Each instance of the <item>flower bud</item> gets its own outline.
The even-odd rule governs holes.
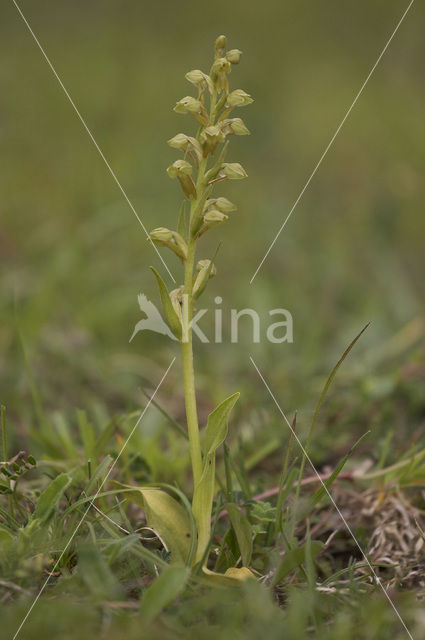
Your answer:
[[[220,197],[215,200],[214,204],[215,208],[224,213],[230,213],[236,211],[237,209],[236,205],[235,205],[225,197]]]
[[[227,100],[227,105],[230,107],[238,107],[245,106],[253,102],[253,100],[250,95],[243,90],[238,89],[233,91],[228,95]]]
[[[224,142],[224,136],[219,126],[215,125],[211,125],[205,129],[201,133],[201,140],[204,142],[208,140],[215,140],[220,142]]]
[[[192,165],[188,162],[184,160],[176,160],[171,166],[167,168],[167,172],[170,178],[175,179],[176,177],[178,178],[185,196],[189,199],[192,198],[196,198],[196,189],[195,185],[191,176],[192,172]]]
[[[198,272],[202,270],[208,270],[210,267],[211,264],[210,274],[209,277],[212,277],[216,275],[217,271],[215,265],[208,259],[202,259],[204,260],[199,260],[196,266],[196,271]]]
[[[248,176],[246,172],[240,163],[223,163],[220,173],[221,173],[229,179],[234,180],[242,179]]]
[[[189,72],[184,76],[188,81],[196,86],[202,90],[207,87],[211,95],[213,92],[213,84],[211,78],[206,74],[200,70],[196,69]]]
[[[227,122],[228,126],[229,126],[230,132],[236,135],[250,135],[250,132],[241,118],[234,118],[233,119],[229,119]]]
[[[191,96],[186,96],[177,102],[173,110],[178,113],[193,113],[193,114],[201,112],[202,105],[200,101]]]
[[[207,284],[208,280],[216,274],[216,269],[214,264],[210,260],[206,259],[198,262],[197,267],[197,275],[196,275],[193,287],[193,296],[195,299],[201,295],[205,288]]]
[[[204,80],[204,74],[201,70],[197,69],[189,72],[185,74],[185,78],[191,83],[195,85],[203,84]]]
[[[188,140],[188,136],[182,133],[179,133],[172,138],[167,141],[167,144],[173,148],[179,149],[182,150],[186,150],[189,143]]]
[[[193,150],[195,153],[199,162],[202,160],[202,149],[198,141],[194,138],[182,133],[180,133],[175,136],[166,142],[173,148],[181,150],[186,152],[187,151]]]
[[[231,65],[230,63],[226,58],[222,57],[223,58],[217,58],[213,64],[212,69],[213,74],[217,74],[230,73],[231,69]]]
[[[162,243],[170,242],[173,237],[172,231],[168,229],[163,227],[159,227],[151,231],[149,235],[150,238],[153,242]]]
[[[160,227],[151,231],[149,235],[150,239],[158,246],[165,246],[172,250],[177,256],[183,260],[187,259],[187,245],[183,238],[177,233],[166,228]]]
[[[226,36],[222,35],[221,35],[216,39],[215,44],[215,53],[216,57],[223,57],[225,53],[227,44],[227,40]]]
[[[208,227],[214,226],[221,223],[225,222],[228,218],[228,216],[220,211],[215,209],[214,209],[205,213],[203,217],[204,223],[208,225]]]
[[[219,57],[214,61],[211,72],[211,77],[213,81],[218,92],[224,89],[225,93],[227,94],[229,90],[229,87],[227,75],[231,72],[231,64],[225,57]]]
[[[228,218],[228,216],[220,211],[216,209],[211,210],[206,212],[203,216],[203,223],[201,227],[197,233],[196,237],[199,237],[205,233],[209,229],[212,227],[225,222]]]
[[[209,153],[214,154],[217,144],[225,140],[225,136],[220,127],[215,125],[213,125],[208,127],[202,131],[200,137],[201,141],[204,145],[205,157]]]
[[[184,175],[189,176],[191,175],[193,170],[192,165],[188,162],[184,160],[176,160],[171,166],[167,168],[167,172],[170,178],[174,179],[180,175]]]
[[[226,59],[232,64],[239,64],[242,53],[243,52],[237,49],[231,49],[233,50],[229,50],[226,54]]]

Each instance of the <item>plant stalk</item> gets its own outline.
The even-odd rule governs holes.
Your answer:
[[[196,488],[202,473],[202,461],[196,398],[193,357],[192,330],[191,323],[193,316],[193,299],[192,295],[193,283],[193,273],[195,254],[195,241],[191,239],[188,245],[188,253],[185,265],[185,271],[184,294],[186,295],[187,313],[187,319],[188,323],[186,339],[181,342],[182,363],[184,387],[185,404],[188,432],[190,453],[192,468],[194,489]]]
[[[194,490],[196,489],[202,474],[202,457],[197,410],[195,380],[193,358],[192,323],[193,315],[193,276],[195,260],[196,238],[190,236],[190,231],[193,215],[199,202],[203,196],[205,188],[203,182],[207,161],[204,157],[200,164],[196,184],[197,198],[192,201],[190,214],[187,258],[185,262],[184,287],[187,308],[186,319],[188,324],[185,338],[181,343],[182,362],[185,404],[189,441],[189,445],[192,468]]]

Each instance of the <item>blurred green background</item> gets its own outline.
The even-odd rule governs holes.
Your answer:
[[[223,309],[253,307],[267,317],[268,308],[285,307],[294,315],[294,344],[253,344],[247,321],[238,344],[225,343],[196,346],[202,412],[227,392],[243,391],[238,418],[242,435],[256,433],[259,440],[287,434],[247,357],[252,353],[288,414],[297,409],[302,430],[314,408],[323,378],[356,333],[369,321],[373,323],[351,356],[319,426],[337,440],[352,442],[354,429],[394,430],[402,442],[422,428],[425,409],[422,386],[425,375],[423,338],[424,218],[424,5],[415,3],[253,284],[249,280],[408,4],[382,0],[359,2],[320,0],[245,2],[141,2],[98,0],[64,3],[22,0],[20,6],[147,228],[175,225],[181,198],[177,184],[169,180],[164,169],[177,157],[165,141],[179,131],[194,132],[194,121],[171,111],[176,101],[192,91],[183,74],[193,68],[209,69],[214,39],[220,33],[244,53],[241,64],[233,69],[230,86],[247,90],[256,102],[241,113],[253,135],[232,140],[229,159],[243,163],[250,177],[216,191],[238,203],[239,212],[205,239],[202,258],[211,256],[219,239],[224,241],[217,262],[219,271],[201,302],[214,308],[214,296],[223,297]],[[155,387],[178,347],[164,337],[141,332],[130,345],[129,338],[140,316],[137,293],[159,300],[148,265],[164,270],[11,1],[3,3],[0,24],[0,83],[1,287],[0,366],[2,401],[22,442],[35,418],[28,377],[31,370],[44,411],[73,413],[76,407],[110,414],[137,408],[144,400],[139,387],[147,377]],[[181,378],[176,364],[159,397],[175,417],[182,418]],[[172,256],[163,255],[179,282],[182,268]],[[212,334],[208,320],[201,325]]]

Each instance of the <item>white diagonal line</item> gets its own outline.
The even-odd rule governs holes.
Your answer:
[[[31,605],[25,616],[11,640],[16,640],[17,637],[30,614],[47,585],[75,536],[85,519],[94,502],[111,474],[128,443],[146,412],[167,375],[175,361],[175,356],[171,362],[139,417],[112,464],[108,472],[105,476],[98,489],[93,497],[79,522],[64,548],[50,573]]]
[[[308,461],[322,486],[337,512],[350,535],[354,541],[375,579],[376,583],[380,586],[384,594],[402,625],[411,640],[414,639],[400,614],[388,594],[381,582],[369,560],[365,554],[359,542],[344,516],[335,502],[326,485],[313,463],[301,441],[283,411],[265,379],[251,356],[250,360],[283,418],[287,424],[301,449],[305,457]]]
[[[391,35],[355,97],[352,103],[324,151],[310,176],[301,191],[284,221],[278,231],[259,264],[250,281],[251,284],[264,263],[299,202],[328,152],[363,91],[398,30],[410,9],[413,4],[414,0],[411,1],[408,6]]]
[[[116,175],[94,137],[86,122],[75,104],[57,72],[27,20],[22,11],[15,0],[12,1],[29,31],[54,75],[78,117],[91,140],[105,164],[115,182],[133,213],[137,219],[147,237],[173,282],[176,282],[167,265],[149,235],[146,228],[136,210],[118,179]]]

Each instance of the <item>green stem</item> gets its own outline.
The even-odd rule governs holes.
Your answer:
[[[187,333],[181,343],[183,378],[184,386],[185,404],[189,441],[189,446],[192,467],[194,490],[198,484],[202,474],[202,457],[197,410],[193,356],[192,331],[191,323],[193,318],[193,276],[195,260],[196,242],[195,237],[189,237],[187,257],[185,262],[184,289],[183,293],[186,295],[187,313],[186,319],[188,323]],[[203,181],[207,163],[207,159],[203,158],[199,167],[196,186],[197,198],[191,202],[189,229],[191,228],[192,218],[195,210],[204,193],[205,187]]]
[[[200,479],[202,472],[202,461],[197,409],[193,360],[192,329],[190,325],[193,317],[193,300],[192,296],[193,280],[193,273],[195,254],[195,241],[191,239],[188,245],[188,253],[185,265],[185,274],[184,293],[187,297],[187,320],[189,325],[186,338],[181,344],[185,402],[189,441],[189,445],[192,468],[194,488],[196,487]]]

